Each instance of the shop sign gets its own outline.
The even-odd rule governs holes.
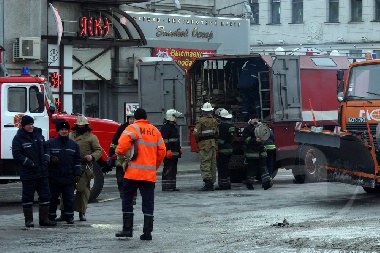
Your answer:
[[[192,65],[196,58],[202,57],[208,54],[215,54],[216,50],[193,49],[183,48],[165,48],[157,47],[159,48],[154,48],[154,56],[157,57],[166,58],[170,58],[175,61],[187,72],[188,68],[189,70],[191,66]]]
[[[80,35],[83,36],[87,36],[91,37],[96,36],[101,37],[105,37],[109,34],[110,26],[108,18],[104,17],[81,17],[79,22],[80,30]]]

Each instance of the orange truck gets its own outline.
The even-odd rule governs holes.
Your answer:
[[[354,62],[350,65],[346,75],[340,70],[337,71],[337,77],[340,82],[337,89],[337,98],[340,103],[338,113],[338,125],[332,130],[327,130],[320,126],[306,126],[301,122],[296,125],[295,136],[295,141],[300,143],[296,163],[296,170],[298,166],[299,171],[305,171],[304,176],[304,181],[319,181],[324,180],[340,182],[361,186],[366,192],[371,193],[380,192],[379,162],[380,156],[379,146],[380,142],[380,60],[374,60],[370,58],[364,61]]]

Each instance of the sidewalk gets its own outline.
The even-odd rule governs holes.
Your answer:
[[[183,151],[182,157],[178,159],[178,174],[192,174],[196,173],[200,174],[200,167],[199,154],[195,152],[191,152],[190,150],[190,146],[185,146],[187,147],[182,147]],[[157,175],[162,175],[162,169],[163,165],[162,164],[157,172]]]

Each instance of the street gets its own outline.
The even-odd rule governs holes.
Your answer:
[[[378,213],[380,206],[377,196],[366,194],[362,188],[344,184],[323,182],[308,184],[293,184],[291,171],[282,169],[275,178],[273,188],[264,191],[258,182],[254,184],[255,190],[249,192],[243,184],[233,184],[232,190],[224,191],[202,192],[197,190],[203,186],[196,161],[184,161],[180,166],[187,166],[186,171],[179,169],[177,186],[182,190],[178,192],[161,192],[161,178],[159,174],[156,186],[154,230],[152,241],[142,241],[138,238],[142,232],[143,222],[143,215],[141,211],[141,197],[138,195],[134,221],[134,238],[118,239],[113,235],[122,228],[121,200],[117,191],[115,176],[112,172],[106,175],[104,188],[97,202],[89,205],[86,222],[80,222],[76,212],[74,225],[68,225],[64,222],[52,228],[41,228],[38,224],[38,205],[34,205],[34,228],[25,228],[20,201],[21,183],[0,185],[0,247],[2,252],[171,252],[283,252],[380,252],[379,218]]]

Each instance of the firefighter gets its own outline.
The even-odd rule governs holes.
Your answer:
[[[50,149],[51,161],[49,165],[49,182],[51,194],[51,200],[49,214],[49,220],[55,220],[58,201],[60,194],[65,208],[64,213],[62,218],[69,224],[74,224],[74,201],[75,197],[74,193],[75,189],[75,183],[77,183],[81,177],[82,173],[81,168],[81,158],[79,145],[68,137],[70,127],[68,122],[64,121],[57,123],[56,130],[59,134],[57,138],[53,138],[48,141]]]
[[[248,122],[248,126],[243,130],[243,137],[245,141],[245,158],[248,164],[247,173],[247,178],[246,187],[250,190],[254,190],[253,183],[256,175],[260,173],[262,182],[262,187],[266,190],[272,187],[273,183],[271,178],[267,170],[266,163],[266,158],[267,154],[261,138],[255,134],[255,129],[259,124],[259,117],[257,114],[253,114]]]
[[[160,130],[161,134],[166,146],[166,155],[164,161],[164,165],[162,175],[162,191],[180,191],[176,186],[176,181],[178,158],[182,157],[181,156],[182,152],[178,130],[176,126],[176,118],[183,114],[173,109],[169,109],[166,113],[164,124]]]
[[[80,115],[77,120],[74,127],[73,126],[73,131],[69,133],[69,138],[77,142],[80,148],[82,163],[81,170],[82,168],[82,175],[79,181],[76,186],[75,205],[75,211],[79,212],[79,217],[80,221],[86,221],[85,215],[87,207],[90,194],[90,181],[94,178],[92,170],[92,164],[96,162],[100,158],[102,154],[102,150],[97,137],[93,133],[92,135],[88,120],[84,115]]]
[[[274,134],[272,129],[270,129],[270,137],[264,142],[264,146],[267,154],[266,161],[267,170],[271,178],[274,170],[274,164],[276,160],[276,148],[274,138]]]
[[[34,127],[34,120],[31,116],[25,115],[21,119],[21,127],[17,132],[12,141],[12,153],[13,157],[19,164],[19,171],[22,184],[22,204],[26,227],[34,227],[33,218],[33,205],[35,191],[38,195],[39,205],[39,226],[56,226],[56,221],[50,221],[48,217],[51,194],[49,189],[48,172],[48,164],[50,160],[49,148],[42,133],[42,129],[40,128]]]
[[[141,240],[152,240],[153,223],[154,203],[154,192],[156,180],[156,172],[163,161],[166,153],[166,148],[163,140],[160,131],[148,122],[146,111],[139,107],[134,114],[135,122],[127,127],[120,137],[116,151],[118,155],[125,155],[131,148],[136,148],[138,152],[133,152],[136,156],[129,161],[128,168],[125,172],[123,180],[122,208],[123,216],[123,230],[115,234],[116,237],[133,237],[133,197],[138,188],[142,197],[142,211],[144,215],[144,220],[143,233],[140,237]]]
[[[196,140],[198,144],[198,148],[200,156],[200,165],[201,175],[205,184],[200,190],[203,191],[214,191],[214,184],[216,180],[216,158],[217,144],[216,140],[219,133],[219,129],[217,120],[213,118],[212,113],[213,109],[212,105],[208,102],[203,104],[202,109],[202,115],[197,122],[193,133]]]
[[[215,188],[215,190],[226,190],[231,189],[231,184],[229,170],[228,165],[233,151],[232,144],[234,136],[235,128],[232,122],[232,115],[226,110],[224,109],[220,111],[220,116],[219,133],[217,141],[218,141],[217,163],[218,175],[218,187]]]
[[[220,113],[223,109],[224,111],[224,108],[219,108],[217,109],[216,109],[214,113],[215,115],[216,120],[219,122],[220,122]]]
[[[110,146],[108,154],[107,165],[111,169],[115,163],[116,170],[116,174],[117,184],[120,196],[121,199],[122,197],[122,189],[124,172],[122,166],[119,161],[115,159],[115,150],[117,146],[118,142],[119,139],[122,133],[128,125],[133,124],[134,120],[133,112],[130,110],[127,114],[127,121],[123,124],[121,124],[114,135],[111,143]],[[136,195],[134,199],[134,205],[136,202]]]

